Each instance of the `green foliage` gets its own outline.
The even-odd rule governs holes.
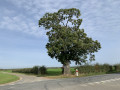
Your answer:
[[[78,69],[79,73],[90,73],[95,72],[95,70],[93,66],[89,65],[84,65],[86,66],[80,66]]]
[[[100,66],[104,67],[102,68],[102,72],[108,72],[113,71],[112,66],[108,64],[104,64]]]
[[[84,74],[89,73],[98,73],[102,72],[107,73],[111,71],[113,71],[112,66],[108,64],[99,65],[101,64],[96,64],[94,65],[85,65],[78,67],[79,73],[86,73]]]
[[[47,68],[45,66],[42,66],[39,68],[39,73],[38,72],[35,73],[33,70],[38,71],[38,69],[35,69],[36,66],[34,66],[33,68],[24,68],[24,69],[13,69],[12,72],[18,72],[18,73],[26,73],[26,74],[39,74],[40,75],[56,76],[56,75],[62,75],[62,69],[61,68]],[[75,69],[74,68],[71,68],[71,71],[73,75],[75,73]],[[35,68],[33,69],[33,68]]]
[[[29,68],[19,69],[13,69],[12,72],[24,73],[29,74],[39,74],[43,75],[47,73],[47,68],[44,66],[38,67],[40,66],[34,66],[33,68]]]
[[[66,64],[68,62],[75,61],[77,65],[78,64],[85,63],[87,60],[88,55],[90,57],[89,60],[91,61],[95,60],[95,55],[93,53],[98,51],[101,47],[100,43],[96,40],[97,41],[92,40],[92,38],[87,37],[87,35],[84,31],[84,29],[79,29],[80,26],[82,22],[82,19],[79,18],[81,14],[80,13],[79,9],[73,8],[69,9],[62,9],[58,10],[58,12],[51,13],[47,13],[39,20],[39,24],[40,28],[42,26],[49,31],[45,34],[48,35],[49,41],[46,46],[47,50],[48,50],[48,54],[51,58],[55,58],[60,62],[63,64]]]
[[[23,69],[13,69],[12,72],[16,72],[23,73],[31,73],[31,70],[33,69],[29,68],[25,68]]]
[[[120,64],[116,64],[115,66],[114,64],[114,69],[116,72],[120,72]]]
[[[61,75],[62,73],[62,69],[60,68],[48,68],[47,71],[47,75],[52,76]]]
[[[62,75],[62,68],[48,68],[47,71],[47,75],[50,76],[55,76]],[[75,69],[74,68],[70,68],[73,75],[75,73]]]
[[[41,75],[47,74],[47,68],[45,66],[41,66],[39,69]]]
[[[38,73],[39,69],[38,71],[39,66],[35,66],[31,69],[31,73],[38,74]]]

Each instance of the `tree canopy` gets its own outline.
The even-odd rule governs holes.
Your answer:
[[[69,8],[71,9],[62,9],[58,10],[58,12],[51,13],[47,13],[39,20],[39,24],[40,28],[42,26],[47,30],[48,30],[46,34],[47,35],[49,40],[47,44],[46,45],[47,51],[48,49],[48,54],[51,58],[55,58],[64,65],[69,62],[70,63],[71,61],[75,61],[76,65],[77,64],[85,63],[87,61],[87,57],[89,57],[90,62],[91,61],[95,60],[95,57],[94,52],[97,52],[101,47],[100,43],[96,40],[91,39],[93,38],[87,37],[87,35],[84,31],[84,29],[80,29],[80,26],[82,22],[82,19],[80,19],[81,14],[79,9],[73,8]]]

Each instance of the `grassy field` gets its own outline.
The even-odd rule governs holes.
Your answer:
[[[71,68],[71,71],[72,75],[70,76],[66,76],[62,75],[61,71],[62,73],[62,69],[60,68],[48,68],[47,71],[47,75],[45,75],[46,77],[51,78],[67,78],[76,77],[75,73],[75,69],[73,68]],[[78,78],[79,77],[83,77],[88,76],[98,75],[107,74],[105,73],[100,72],[98,73],[91,73],[83,74],[79,74]]]
[[[47,71],[47,75],[49,76],[53,76],[62,75],[62,69],[60,68],[48,68]],[[71,73],[73,74],[75,72],[74,68],[71,68]]]
[[[73,68],[71,68],[71,74],[73,75],[68,76],[64,76],[62,73],[62,69],[60,68],[47,68],[47,74],[43,75],[37,75],[41,77],[53,78],[51,79],[64,78],[68,78],[75,77],[75,69]]]
[[[19,77],[15,76],[16,75],[11,75],[7,73],[5,73],[2,71],[0,71],[0,84],[3,84],[11,82],[18,80],[19,80]],[[9,70],[8,72],[10,72]]]

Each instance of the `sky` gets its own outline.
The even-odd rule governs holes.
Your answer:
[[[80,27],[81,29],[83,28],[89,37],[93,38],[93,40],[98,40],[101,44],[102,48],[98,51],[100,52],[95,53],[96,57],[96,61],[92,63],[94,63],[99,62],[97,63],[104,64],[102,63],[115,64],[120,63],[120,0],[56,0],[4,0],[0,0],[0,68],[22,68],[31,67],[37,65],[44,65],[48,67],[53,67],[62,66],[56,59],[52,59],[48,56],[46,47],[45,46],[48,41],[48,39],[46,35],[46,31],[38,26],[38,22],[41,17],[47,12],[51,13],[56,12],[60,9],[76,8],[80,10],[81,14],[80,18],[84,20],[83,21]],[[74,65],[73,61],[70,66]]]

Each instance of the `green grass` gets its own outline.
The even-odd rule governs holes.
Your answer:
[[[60,68],[48,68],[47,71],[47,76],[53,76],[62,75],[62,69]],[[71,68],[71,73],[73,74],[75,72],[74,68]]]
[[[11,75],[7,73],[5,73],[2,71],[0,71],[0,84],[3,84],[11,82],[18,80],[19,80],[19,77],[15,76],[16,75]]]
[[[3,72],[13,73],[12,72],[12,70],[3,70]]]
[[[80,75],[79,73],[79,77],[85,76],[89,76],[98,75],[107,74],[104,72],[100,72],[98,73],[94,73],[82,74]]]
[[[62,69],[60,68],[48,68],[47,70],[47,74],[45,75],[41,75],[44,76],[45,76],[49,78],[69,78],[73,77],[71,78],[76,77],[75,74],[75,68],[71,68],[71,72],[73,74],[69,76],[66,76],[62,75],[61,71],[62,73]],[[104,72],[101,72],[97,73],[91,73],[81,74],[80,73],[78,77],[82,77],[89,76],[98,75],[107,74]]]
[[[62,70],[61,68],[48,68],[47,70],[47,74],[48,76],[52,76],[61,75],[62,73],[61,74]]]
[[[55,78],[53,79],[62,78],[66,78],[75,77],[75,75],[73,75],[75,73],[75,69],[73,68],[71,68],[71,73],[72,75],[68,76],[64,76],[62,73],[62,69],[60,68],[47,68],[47,74],[45,75],[37,75],[41,77],[41,76],[44,77],[42,76],[49,78],[53,78],[51,79]]]

